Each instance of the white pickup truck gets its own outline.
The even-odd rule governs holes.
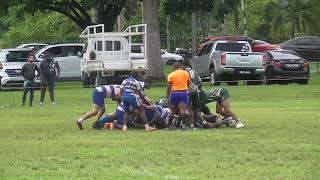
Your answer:
[[[264,65],[267,58],[265,54],[260,53],[251,51],[251,48],[249,43],[245,41],[215,41],[211,42],[208,42],[202,49],[197,56],[192,58],[192,62],[195,69],[203,79],[206,78],[210,78],[211,84],[219,85],[221,81],[229,81],[227,85],[237,85],[239,80],[256,80],[254,81],[248,81],[247,85],[248,84],[258,84],[262,83],[263,75],[265,71]]]
[[[147,63],[148,62],[146,49],[144,52],[144,56],[140,58],[132,60],[130,52],[131,52],[131,44],[143,44],[144,47],[148,47],[146,37],[147,25],[145,24],[130,26],[123,32],[104,32],[104,24],[99,25],[89,26],[81,33],[80,37],[86,39],[86,43],[83,56],[81,62],[81,71],[82,83],[84,87],[91,85],[96,85],[116,83],[121,83],[122,80],[129,76],[131,71],[137,69],[148,70]]]

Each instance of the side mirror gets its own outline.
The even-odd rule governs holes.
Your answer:
[[[39,57],[39,58],[44,59],[44,54],[40,54]]]
[[[165,54],[165,52],[163,51],[161,51],[161,54]]]

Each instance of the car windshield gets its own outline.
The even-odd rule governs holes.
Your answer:
[[[43,46],[35,49],[33,49],[33,53],[36,54],[41,50],[47,46]]]
[[[215,51],[219,51],[234,52],[250,52],[249,45],[246,43],[240,43],[234,42],[236,43],[219,43],[217,44],[215,49],[217,50]]]
[[[9,51],[5,52],[1,52],[0,58],[1,56],[1,61],[10,62],[25,62],[27,61],[27,57],[30,52],[31,54],[31,51]],[[2,54],[3,53],[5,54]]]
[[[301,58],[293,54],[291,53],[293,52],[270,52],[270,53],[274,59],[301,59]]]

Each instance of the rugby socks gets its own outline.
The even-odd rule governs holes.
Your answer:
[[[79,118],[78,121],[79,123],[83,124],[84,123],[84,119],[83,118]]]

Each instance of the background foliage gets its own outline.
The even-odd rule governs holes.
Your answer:
[[[159,21],[160,25],[161,44],[162,48],[166,48],[166,35],[167,15],[171,16],[170,25],[170,34],[171,48],[180,47],[191,48],[191,12],[197,13],[197,42],[208,36],[244,34],[243,17],[240,1],[226,0],[202,0],[198,1],[190,0],[186,1],[168,0],[161,0]],[[246,7],[248,36],[274,43],[278,43],[288,39],[294,36],[313,35],[320,36],[320,24],[317,20],[320,16],[320,1],[314,0],[246,0]],[[7,12],[0,17],[0,48],[13,47],[22,42],[60,42],[79,41],[78,36],[81,30],[75,23],[65,16],[56,13],[45,11],[32,11],[21,6],[11,6]],[[141,1],[137,0],[128,0],[125,6],[124,14],[125,18],[124,26],[126,26],[142,22],[142,9]],[[295,16],[302,21],[292,22],[290,12],[295,12],[298,11]],[[227,32],[222,32],[222,24],[225,19]],[[292,11],[292,4],[298,5],[296,9]],[[294,33],[292,33],[292,24],[296,24]],[[92,4],[85,6],[82,4],[84,8],[88,9]],[[304,4],[303,7],[298,4]],[[238,27],[239,33],[237,31]]]

